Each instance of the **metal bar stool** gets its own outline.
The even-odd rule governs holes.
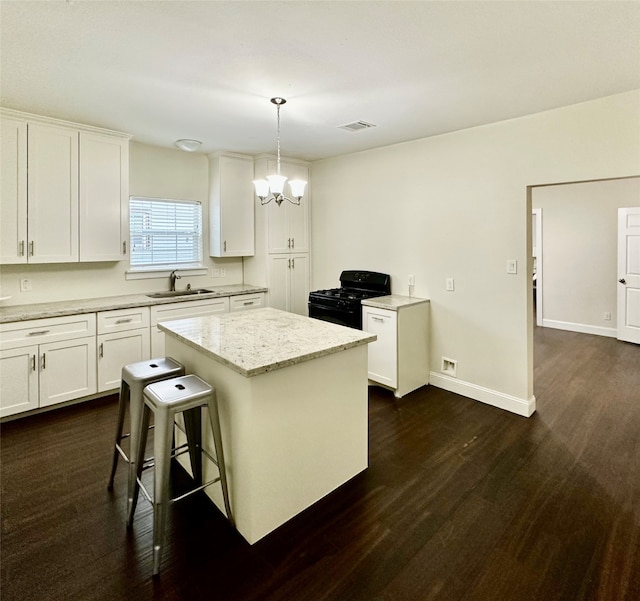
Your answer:
[[[162,357],[127,365],[122,368],[121,385],[119,399],[118,418],[111,472],[107,489],[112,489],[120,455],[129,465],[136,462],[138,447],[139,424],[142,416],[143,402],[143,389],[149,384],[185,374],[184,366],[170,357]],[[131,509],[135,480],[131,480],[131,470],[129,470],[128,495],[128,513]],[[129,433],[123,433],[124,423],[127,406],[129,406],[130,420],[130,428]],[[121,445],[124,438],[129,438],[129,454],[127,455]],[[144,461],[144,449],[141,460]]]
[[[153,576],[157,575],[159,570],[168,504],[179,501],[212,484],[220,482],[227,516],[233,527],[234,522],[230,505],[228,491],[216,393],[210,385],[195,375],[187,375],[166,380],[148,385],[143,391],[144,403],[142,418],[139,425],[138,454],[144,453],[151,411],[154,415],[155,430],[154,437],[154,493],[152,498],[141,482],[143,466],[142,462],[129,466],[135,477],[134,504],[140,490],[153,507]],[[185,452],[184,444],[174,450],[172,442],[175,418],[178,413],[184,413],[188,450],[192,454],[195,450],[200,457],[204,455],[218,467],[219,477],[202,484],[201,473],[194,475],[196,487],[181,496],[171,499],[169,495],[169,476],[171,459]],[[202,407],[207,407],[209,415],[216,457],[211,456],[201,445],[201,433],[200,423]],[[128,524],[131,525],[133,520],[133,510],[129,514]]]

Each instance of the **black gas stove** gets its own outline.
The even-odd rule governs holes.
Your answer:
[[[361,300],[369,298],[388,295],[391,291],[390,275],[367,271],[343,271],[340,277],[341,286],[337,288],[314,291],[309,294],[309,316],[314,318],[323,320],[358,329],[362,329],[362,319]]]

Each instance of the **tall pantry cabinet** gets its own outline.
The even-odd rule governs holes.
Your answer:
[[[126,243],[128,236],[128,135],[9,110],[4,108],[0,113],[1,162],[0,245],[0,264],[22,264],[82,262],[124,260],[127,255]]]
[[[300,205],[295,205],[286,200],[279,206],[273,200],[266,205],[262,205],[259,198],[255,197],[255,236],[256,244],[254,257],[244,258],[245,281],[269,288],[269,306],[303,315],[308,315],[308,299],[310,283],[310,201],[311,198],[308,163],[291,159],[281,160],[281,173],[289,179],[302,179],[308,182]],[[267,175],[276,172],[276,159],[270,156],[259,156],[254,163],[255,179],[263,179]],[[288,183],[285,183],[285,195],[288,195]]]

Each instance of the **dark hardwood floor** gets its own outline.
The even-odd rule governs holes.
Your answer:
[[[3,601],[179,600],[270,601],[533,601],[637,601],[640,597],[640,347],[607,338],[537,328],[535,384],[538,412],[529,420],[429,386],[396,402],[390,392],[370,388],[370,468],[254,546],[249,546],[201,494],[172,507],[160,579],[151,579],[151,508],[141,499],[132,534],[125,529],[125,469],[119,469],[113,494],[106,490],[116,409],[114,397],[8,423],[1,426],[1,597]],[[177,487],[185,477],[176,469]]]

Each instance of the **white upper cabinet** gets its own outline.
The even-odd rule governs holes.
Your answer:
[[[308,233],[309,225],[309,187],[308,185],[304,196],[301,201],[300,205],[295,205],[285,200],[279,207],[273,200],[263,208],[267,211],[268,227],[268,253],[309,252],[309,237]],[[300,179],[309,182],[309,171],[307,166],[283,161],[281,165],[281,174],[285,176],[290,180]],[[267,173],[276,173],[277,164],[275,160],[268,160],[267,165]],[[288,196],[288,183],[285,183],[285,195]]]
[[[117,261],[126,258],[128,230],[128,165],[129,147],[128,140],[94,133],[80,132],[79,209],[80,261]]]
[[[254,230],[253,158],[240,155],[211,155],[209,159],[210,185],[210,256],[223,257],[253,256],[255,251]]]
[[[57,263],[79,261],[78,206],[78,131],[69,128],[30,122],[28,128],[28,259],[28,263]]]
[[[4,264],[27,263],[27,122],[21,119],[2,117],[0,121],[0,155],[1,159],[0,184],[0,263]]]
[[[2,185],[0,264],[38,263],[60,263],[84,261],[112,261],[126,258],[124,242],[128,239],[128,135],[3,109],[1,118],[2,150],[0,165]]]

